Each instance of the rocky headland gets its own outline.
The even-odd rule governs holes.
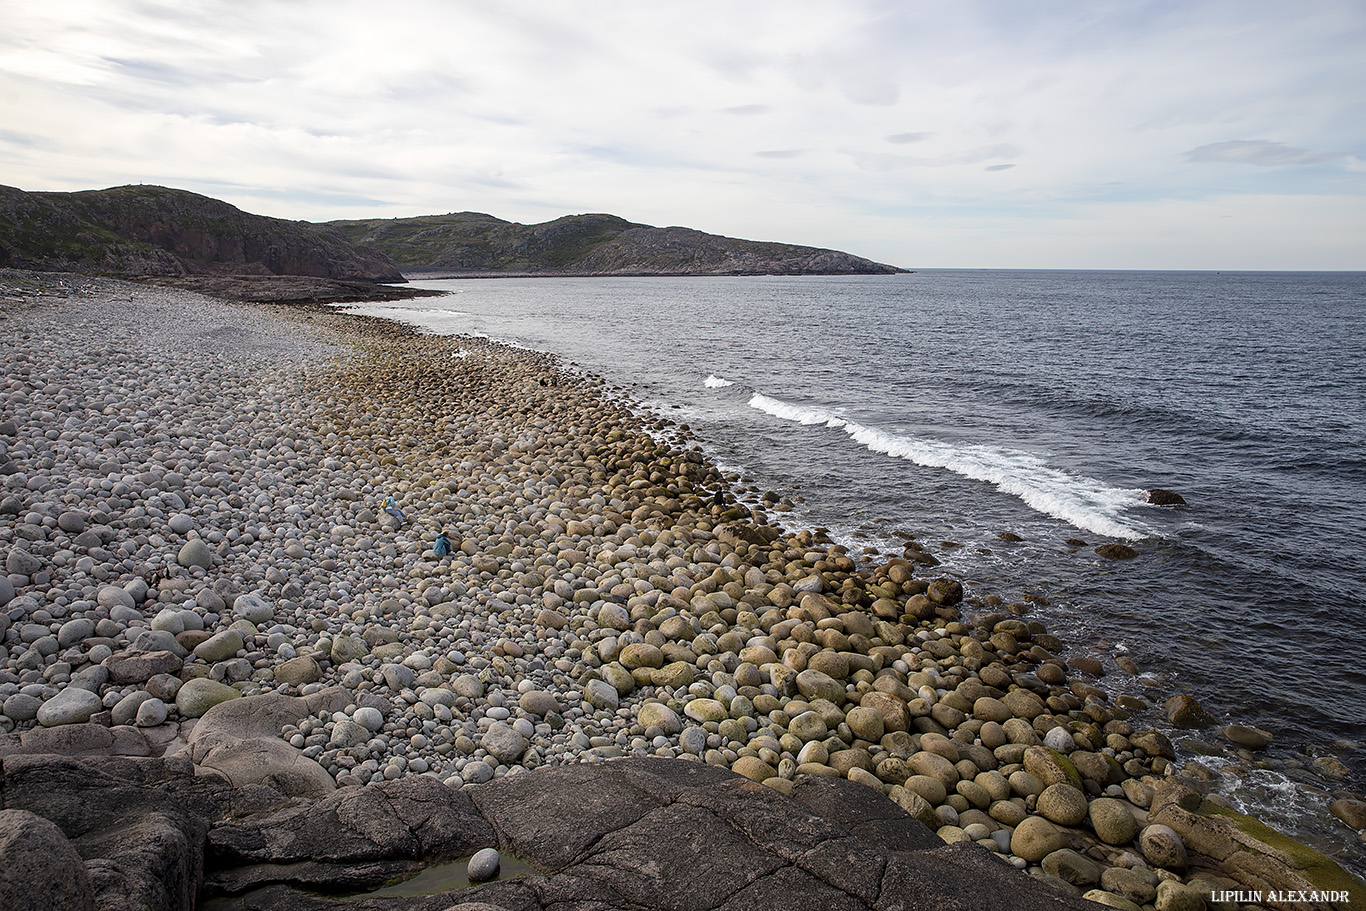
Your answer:
[[[334,221],[326,225],[356,242],[384,251],[409,275],[433,277],[514,275],[562,276],[811,275],[893,274],[907,271],[836,250],[725,237],[683,227],[661,227],[639,224],[608,214],[567,215],[541,224],[523,225],[480,213],[464,212],[407,218]]]
[[[1039,622],[1003,612],[924,562],[851,553],[814,531],[790,531],[769,520],[766,498],[743,502],[684,428],[631,408],[622,392],[540,354],[467,337],[435,337],[324,307],[230,303],[185,291],[76,276],[0,271],[5,370],[0,391],[0,901],[4,908],[466,908],[1082,908],[1181,909],[1366,907],[1366,887],[1327,858],[1238,814],[1178,769],[1171,743],[1104,691],[1098,662],[1067,651]],[[1366,804],[1347,797],[1333,807],[1348,827],[1366,827]],[[1200,725],[1198,702],[1176,700],[1170,714]],[[1257,731],[1230,729],[1243,750],[1266,746]]]
[[[76,192],[29,192],[0,185],[0,267],[49,271],[69,271],[149,278],[195,276],[288,276],[365,283],[405,281],[394,263],[378,251],[356,244],[336,233],[315,225],[247,213],[223,201],[178,189],[142,185]]]

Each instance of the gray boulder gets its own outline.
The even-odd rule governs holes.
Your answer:
[[[177,561],[180,566],[187,568],[199,567],[207,570],[213,566],[213,553],[207,545],[199,538],[195,538],[186,542],[180,549],[177,555]]]
[[[340,687],[331,687],[306,697],[288,697],[277,694],[266,694],[228,700],[212,707],[198,721],[188,740],[189,755],[197,767],[224,775],[234,786],[265,785],[285,795],[313,798],[327,796],[337,785],[323,768],[280,739],[280,729],[320,710],[337,711],[350,701],[350,693]],[[181,689],[181,694],[199,681],[189,681]]]
[[[74,687],[67,687],[47,701],[40,707],[36,715],[38,722],[47,727],[87,722],[92,715],[104,709],[100,696],[88,690]]]

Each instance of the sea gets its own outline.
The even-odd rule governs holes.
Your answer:
[[[641,409],[686,425],[751,500],[770,490],[793,505],[774,519],[791,528],[822,528],[854,550],[900,555],[907,535],[942,562],[932,572],[963,579],[971,597],[993,596],[1047,625],[1076,654],[1102,659],[1106,691],[1150,703],[1137,722],[1169,731],[1185,762],[1235,805],[1335,856],[1359,876],[1366,876],[1366,846],[1325,809],[1332,797],[1366,789],[1366,273],[924,270],[892,276],[507,278],[416,281],[448,295],[358,308],[442,333],[479,335],[553,353],[568,367],[601,375]],[[1172,731],[1161,708],[1166,697],[1189,692],[1221,722],[1261,727],[1275,738],[1256,764],[1225,753],[1216,731]],[[1134,560],[1107,559],[1094,550],[1106,543],[1125,543],[1140,552]],[[1152,488],[1178,492],[1185,506],[1149,505]],[[1118,667],[1121,657],[1137,664],[1137,675]]]

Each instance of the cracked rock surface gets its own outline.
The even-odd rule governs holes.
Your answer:
[[[85,875],[39,877],[25,887],[34,900],[68,901],[75,882],[79,908],[192,909],[216,898],[215,908],[261,911],[507,909],[678,909],[682,911],[753,908],[889,909],[1081,909],[1088,904],[1021,875],[975,844],[946,845],[925,826],[866,787],[840,779],[809,777],[785,795],[724,769],[667,759],[637,758],[541,769],[458,790],[425,775],[341,790],[319,800],[287,796],[262,785],[234,787],[215,773],[197,775],[187,759],[12,755],[0,759],[0,819],[28,832],[41,825],[53,856],[79,856]],[[515,878],[420,896],[357,896],[386,882],[487,847],[517,856],[537,872]]]

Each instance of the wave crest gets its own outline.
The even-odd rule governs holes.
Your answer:
[[[1129,508],[1146,502],[1146,490],[1113,487],[1095,479],[1077,475],[1050,466],[1037,456],[1020,450],[974,444],[961,445],[913,437],[859,424],[825,410],[796,404],[756,393],[749,399],[749,406],[778,418],[810,426],[820,425],[840,430],[871,451],[907,460],[925,467],[946,469],[969,479],[989,483],[1018,498],[1031,508],[1098,535],[1133,540],[1149,536],[1152,532],[1139,523],[1122,521],[1120,517]]]

